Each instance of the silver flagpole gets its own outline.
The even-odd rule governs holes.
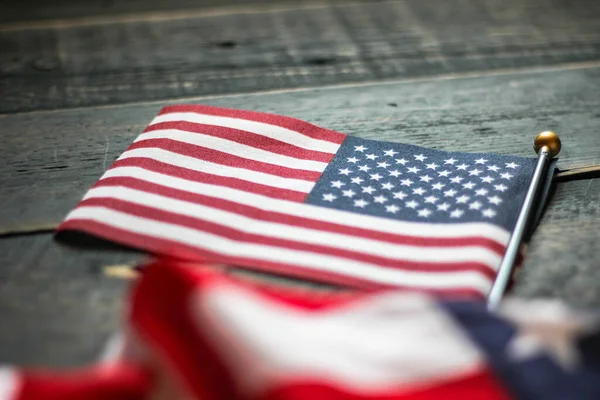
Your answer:
[[[511,277],[521,246],[521,244],[531,221],[531,217],[535,208],[537,196],[545,180],[552,158],[556,157],[560,151],[561,147],[560,137],[552,132],[548,131],[538,134],[534,141],[534,149],[538,155],[537,162],[524,202],[507,246],[507,248],[496,278],[488,296],[488,310],[495,311],[498,307]]]

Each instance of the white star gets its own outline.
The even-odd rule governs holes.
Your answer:
[[[391,190],[394,186],[394,185],[388,182],[387,183],[383,183],[382,186],[383,189]]]
[[[409,172],[414,173],[416,174],[419,170],[420,172],[420,169],[416,167],[411,167],[407,169]]]
[[[449,180],[453,183],[459,183],[465,178],[463,178],[459,176],[455,177],[454,177]]]
[[[453,189],[452,189],[445,191],[444,194],[445,197],[454,197],[456,195],[457,191]]]
[[[469,205],[469,209],[478,210],[482,207],[482,205],[479,201],[475,201]]]
[[[490,176],[486,176],[481,178],[482,182],[489,183],[493,182],[495,180],[494,178]]]
[[[485,196],[488,192],[488,190],[486,189],[479,189],[475,191],[476,195],[481,196]]]
[[[417,189],[413,189],[413,194],[422,195],[426,192],[426,190],[422,188],[415,188]]]
[[[463,163],[463,164],[457,166],[457,170],[466,170],[467,167],[468,169],[468,165]]]
[[[387,212],[389,212],[393,214],[395,214],[400,208],[395,205],[392,204],[392,205],[385,206]]]
[[[385,203],[388,199],[384,196],[380,195],[373,198],[376,203],[381,203],[381,204]]]
[[[449,158],[451,159],[446,159],[444,163],[445,165],[448,164],[453,165],[457,160],[453,158]]]
[[[456,197],[456,202],[459,203],[466,203],[470,198],[469,196],[463,195],[457,198]]]
[[[363,208],[370,203],[362,199],[359,199],[354,201],[354,206],[356,207]]]
[[[355,151],[363,152],[363,151],[367,149],[367,148],[361,145],[359,146],[355,146]]]
[[[349,157],[351,158],[347,158],[347,161],[351,163],[355,163],[359,161],[359,159],[355,157]]]
[[[470,171],[469,170],[469,175],[473,176],[477,176],[483,172],[484,171],[482,171],[478,169],[474,169]]]
[[[329,194],[323,194],[323,200],[326,201],[331,202],[337,198],[338,197],[332,194],[328,193]]]
[[[376,191],[376,189],[370,186],[366,186],[368,187],[363,187],[362,189],[362,193],[366,193],[371,194],[375,191]]]
[[[446,184],[438,183],[440,182],[433,184],[432,187],[434,190],[441,190],[445,185]]]
[[[429,169],[435,170],[438,166],[438,165],[434,163],[429,163],[431,164],[426,164],[426,168]]]
[[[485,158],[482,158],[475,160],[475,163],[478,164],[484,164],[489,160],[483,159]]]
[[[374,154],[369,154],[365,156],[367,157],[365,158],[372,160],[374,160],[379,157]]]
[[[475,187],[475,183],[471,182],[467,182],[469,183],[462,184],[463,188],[468,189],[473,189]]]
[[[493,218],[496,214],[497,213],[493,210],[488,208],[488,209],[482,211],[482,215],[485,217],[489,218]]]
[[[446,170],[438,172],[438,176],[443,177],[441,176],[445,177],[449,176],[451,172]]]
[[[404,179],[406,180],[401,180],[401,185],[405,186],[409,186],[414,183],[413,181],[409,179]]]
[[[401,192],[395,192],[393,195],[394,198],[397,199],[403,200],[403,199],[408,196],[405,193]]]
[[[343,175],[349,175],[352,171],[347,168],[343,168],[345,169],[339,169],[339,173]]]
[[[416,160],[421,161],[423,161],[428,158],[422,154],[419,154],[414,156]]]
[[[488,198],[488,201],[493,204],[498,205],[502,202],[502,199],[497,196],[493,196]]]
[[[342,191],[343,196],[346,197],[352,198],[356,193],[351,189],[347,190]]]
[[[405,206],[409,208],[415,209],[418,205],[418,203],[416,201],[412,200],[410,201],[405,203]]]
[[[359,177],[353,177],[355,178],[351,178],[351,182],[357,184],[359,184],[363,182],[365,180]]]
[[[393,157],[396,153],[397,154],[399,153],[397,152],[392,149],[384,151],[384,154],[387,156]]]
[[[491,171],[496,172],[499,170],[499,167],[498,167],[494,165],[489,165],[491,166],[487,166],[487,169]]]
[[[396,163],[399,164],[405,165],[408,161],[406,159],[402,158],[400,159],[395,159]]]
[[[336,188],[340,188],[346,184],[342,182],[338,180],[339,181],[335,181],[331,182],[331,186]]]
[[[505,347],[505,353],[509,358],[510,362],[521,362],[531,360],[537,355],[545,354],[567,374],[576,373],[576,369],[582,364],[582,355],[578,345],[579,338],[594,331],[595,321],[593,314],[574,316],[572,308],[566,306],[562,303],[557,301],[531,301],[525,304],[516,300],[510,300],[503,303],[502,314],[509,315],[518,330]]]
[[[507,189],[508,189],[508,187],[502,184],[498,184],[500,185],[495,185],[495,190],[503,192]]]
[[[380,180],[383,176],[382,176],[377,173],[375,174],[371,174],[370,177],[371,180],[376,180],[376,181]]]
[[[450,217],[453,218],[460,218],[464,213],[464,211],[459,209],[455,209],[450,213]]]
[[[425,175],[425,176],[420,177],[420,181],[422,181],[428,183],[434,178],[428,177],[430,176]]]
[[[426,218],[433,212],[428,209],[423,209],[418,211],[418,216],[420,217],[424,217]]]
[[[447,211],[449,209],[450,205],[451,204],[446,203],[442,203],[442,204],[437,205],[437,209],[440,211]]]
[[[520,166],[513,162],[510,163],[507,163],[505,164],[507,168],[508,168],[514,169]]]
[[[438,201],[438,198],[434,196],[429,196],[425,198],[425,203],[429,203],[434,204]]]
[[[377,163],[378,167],[380,168],[384,168],[384,169],[388,167],[389,166],[391,165],[389,164],[388,163],[384,161],[384,162]]]
[[[359,166],[359,170],[366,172],[368,172],[371,168],[367,165],[362,165],[364,166]]]
[[[504,173],[500,174],[501,178],[504,179],[511,180],[509,179],[513,177],[514,176],[509,173]]]
[[[389,171],[389,175],[395,177],[399,177],[397,176],[401,175],[401,172],[400,172],[396,170],[392,170],[394,171]]]

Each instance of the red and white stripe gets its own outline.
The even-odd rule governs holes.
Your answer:
[[[303,203],[347,136],[287,117],[203,106],[171,106],[164,109],[103,176],[58,229],[77,229],[111,240],[159,253],[179,250],[205,259],[366,288],[393,286],[436,292],[485,296],[490,289],[509,236],[506,230],[488,223],[438,224],[405,222],[326,208]]]

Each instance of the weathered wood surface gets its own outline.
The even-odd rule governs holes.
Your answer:
[[[289,8],[276,4],[257,12],[166,15],[162,18],[152,18],[103,20],[99,23],[66,22],[53,26],[26,29],[22,27],[0,26],[0,112],[7,112],[118,103],[220,93],[241,92],[417,76],[600,60],[600,2],[559,0],[509,1],[449,0],[434,3],[418,0],[399,1],[357,2],[346,5],[335,2],[310,3]]]
[[[55,0],[51,1],[29,0],[0,2],[0,26],[16,26],[31,25],[31,21],[49,24],[61,22],[67,19],[72,20],[82,19],[89,20],[102,20],[107,17],[117,18],[122,17],[128,18],[141,15],[147,16],[149,12],[154,16],[184,12],[198,12],[198,10],[211,9],[226,6],[252,10],[261,5],[276,2],[286,4],[285,0],[173,0],[166,1],[160,0],[131,0],[125,1],[103,0]]]
[[[136,259],[136,254],[95,250],[82,251],[60,246],[54,242],[51,233],[27,236],[7,237],[0,239],[0,314],[2,321],[0,331],[0,364],[13,363],[28,365],[47,363],[54,365],[72,365],[93,360],[101,351],[107,339],[119,323],[124,299],[123,294],[128,282],[102,276],[102,266],[130,262]]]
[[[123,304],[122,300],[130,282],[108,277],[102,273],[104,266],[125,263],[134,263],[143,259],[141,255],[121,250],[82,250],[66,247],[54,241],[51,234],[41,234],[0,239],[0,314],[5,322],[0,330],[0,363],[60,365],[73,365],[93,361],[102,349],[106,340],[119,326]],[[597,286],[600,279],[597,256],[600,252],[600,243],[597,238],[598,226],[600,222],[600,180],[557,183],[556,193],[532,241],[515,291],[516,295],[531,297],[557,297],[579,306],[600,307],[600,291]],[[245,279],[259,280],[273,285],[320,292],[328,290],[326,286],[236,269],[229,272]]]
[[[438,79],[278,93],[194,99],[188,101],[228,107],[257,110],[292,116],[349,134],[375,139],[397,141],[447,150],[486,151],[528,156],[533,156],[532,139],[540,131],[550,129],[559,133],[563,140],[563,148],[558,165],[561,169],[598,164],[600,160],[598,129],[600,125],[600,68],[580,69],[484,76],[475,78]],[[74,207],[88,189],[144,128],[164,104],[152,103],[121,106],[31,113],[0,116],[4,145],[0,151],[4,164],[0,164],[0,232],[21,231],[54,226]]]
[[[600,242],[598,235],[600,224],[600,179],[593,179],[556,184],[555,194],[547,209],[545,214],[532,239],[515,290],[520,296],[533,297],[563,298],[573,305],[581,306],[600,307]]]

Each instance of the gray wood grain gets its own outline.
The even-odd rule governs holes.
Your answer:
[[[295,9],[273,10],[165,19],[147,19],[69,25],[32,29],[0,29],[0,112],[7,112],[133,102],[133,101],[299,87],[390,78],[428,76],[440,74],[600,60],[600,2],[560,0],[508,1],[451,0],[434,3],[409,0],[336,4],[299,5]]]
[[[0,270],[0,314],[4,321],[11,321],[0,329],[0,362],[33,365],[75,365],[93,361],[102,349],[111,332],[118,328],[124,304],[122,300],[130,282],[107,277],[101,273],[105,265],[138,262],[143,256],[121,250],[83,250],[66,247],[54,241],[51,234],[20,236],[0,239],[0,263],[5,267]],[[600,180],[557,183],[556,192],[531,243],[518,281],[513,293],[525,297],[550,297],[559,298],[578,306],[600,307],[600,299],[598,258],[600,243],[596,238],[600,221]],[[316,295],[338,288],[277,276],[232,268],[229,272],[238,278],[277,286],[285,290],[308,291]]]
[[[0,239],[0,312],[2,319],[0,333],[0,364],[11,363],[32,366],[39,364],[57,366],[75,365],[94,360],[103,348],[108,337],[118,326],[123,308],[123,298],[128,282],[107,277],[102,274],[102,266],[134,261],[141,257],[135,253],[98,250],[83,251],[59,245],[53,240],[52,233],[39,235],[6,237]]]
[[[115,17],[137,13],[159,12],[164,13],[169,13],[227,6],[236,6],[240,7],[261,5],[265,3],[282,2],[281,0],[171,0],[167,2],[162,0],[131,0],[125,1],[103,0],[88,0],[84,2],[76,0],[21,0],[17,2],[0,2],[0,25],[23,25],[32,21],[39,21],[58,20],[95,17],[94,18],[111,16]]]
[[[558,165],[561,169],[598,164],[600,160],[600,143],[597,138],[600,125],[600,67],[574,70],[508,74],[454,79],[438,79],[277,93],[193,99],[187,101],[227,107],[256,110],[297,117],[331,129],[367,138],[402,142],[447,150],[483,151],[532,156],[532,139],[538,132],[550,129],[559,133],[563,141],[563,148]],[[26,230],[57,225],[77,203],[88,189],[146,126],[164,104],[151,103],[123,106],[30,113],[0,116],[4,142],[0,152],[0,232]]]
[[[598,235],[600,224],[600,179],[591,179],[557,184],[555,196],[549,204],[544,217],[530,243],[515,289],[516,294],[526,297],[543,297],[563,299],[576,306],[600,307],[600,242]]]

